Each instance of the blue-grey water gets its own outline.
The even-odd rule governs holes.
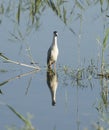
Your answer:
[[[35,61],[41,68],[41,70],[26,76],[23,76],[17,79],[11,81],[0,87],[2,93],[0,96],[0,129],[5,130],[13,125],[19,128],[23,126],[23,122],[4,104],[8,104],[25,117],[27,117],[28,113],[34,117],[31,120],[32,124],[36,129],[41,130],[54,130],[52,129],[61,130],[82,130],[86,129],[90,130],[94,129],[95,124],[99,124],[105,128],[108,128],[108,124],[105,120],[104,123],[100,114],[97,110],[97,108],[102,101],[101,94],[101,89],[100,80],[92,77],[91,84],[88,79],[81,81],[84,85],[80,87],[76,85],[76,81],[72,79],[65,80],[65,74],[61,71],[63,66],[67,66],[73,68],[71,69],[83,68],[87,67],[90,63],[91,59],[93,59],[95,65],[100,64],[100,60],[99,56],[101,52],[101,46],[99,45],[97,40],[102,41],[104,37],[104,25],[105,23],[104,18],[105,14],[101,14],[100,9],[100,5],[96,5],[91,7],[84,11],[81,11],[82,19],[71,22],[69,26],[75,31],[76,35],[71,32],[53,12],[49,9],[46,10],[41,18],[41,26],[37,31],[33,30],[23,41],[17,40],[15,41],[11,34],[12,33],[18,36],[16,24],[15,26],[12,20],[7,17],[3,16],[1,25],[0,26],[0,52],[12,60],[17,61],[28,64],[30,64],[30,60],[28,54],[28,46],[30,49],[33,57]],[[52,41],[52,34],[54,30],[57,30],[59,35],[58,36],[59,56],[57,64],[58,84],[56,96],[56,105],[52,106],[51,94],[47,84],[46,63],[47,51]],[[2,82],[9,79],[32,70],[28,68],[14,64],[10,63],[4,63],[3,60],[0,60],[0,70],[4,70],[7,72],[0,72],[0,82]],[[24,36],[26,32],[24,24],[21,24],[19,28]],[[26,23],[25,18],[22,15],[22,22]],[[108,59],[108,53],[106,50],[106,59]]]

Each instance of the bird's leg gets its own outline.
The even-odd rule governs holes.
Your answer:
[[[48,66],[48,69],[51,69],[52,67],[50,63]]]
[[[54,69],[56,72],[56,62],[54,62]]]
[[[51,69],[52,67],[52,62],[50,60],[47,64],[48,69]]]

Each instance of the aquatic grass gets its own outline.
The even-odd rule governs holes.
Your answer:
[[[8,72],[8,70],[0,68],[0,73],[4,73]],[[3,55],[2,54],[1,52],[0,55],[4,56],[3,57],[3,58],[8,59],[7,57]]]
[[[95,123],[92,125],[92,130],[108,130],[108,127],[107,129],[101,125],[100,126],[99,122]],[[88,129],[87,128],[87,130],[88,130]]]
[[[8,80],[2,82],[1,81],[0,86],[2,86],[8,83],[10,81]]]
[[[108,90],[109,84],[109,72],[108,74],[104,73],[99,75],[100,79],[99,77],[100,85],[100,99],[97,99],[95,109],[96,107],[97,113],[98,111],[100,121],[104,123],[103,124],[105,123],[107,127],[109,124],[109,88]],[[103,123],[99,124],[95,124],[95,128],[98,129],[96,128],[101,128],[105,130],[105,129],[108,130],[108,128],[103,126],[104,125],[100,125]]]
[[[37,23],[37,27],[39,27],[38,23],[39,23],[38,20],[39,20],[39,18],[38,15],[36,16],[36,14],[40,14],[41,15],[40,9],[42,5],[42,1],[41,0],[30,1],[30,16],[32,20],[32,24],[34,24],[35,21]],[[36,21],[35,20],[36,20]]]
[[[64,6],[63,9],[63,20],[66,26],[67,22],[66,16],[67,12]]]
[[[99,123],[100,121],[100,124],[95,123],[93,126],[96,130],[99,130],[96,128],[100,128],[98,129],[102,128],[104,130],[108,130],[108,127],[105,127],[109,125],[109,119],[108,106],[105,106],[107,105],[102,102],[103,101],[98,101],[98,107],[97,105],[96,109],[99,115],[99,119],[101,119],[97,122]],[[102,124],[103,122],[103,126]]]
[[[107,28],[105,32],[104,38],[103,39],[101,43],[100,38],[97,39],[97,42],[100,47],[101,51],[101,56],[99,56],[101,59],[101,67],[100,70],[101,68],[100,72],[101,71],[98,75],[98,76],[107,77],[108,75],[108,66],[105,60],[105,56],[104,55],[106,51],[106,50],[109,46],[108,42],[109,32],[109,28]],[[99,53],[99,55],[100,55],[100,54]]]
[[[15,116],[16,114],[16,117],[20,119],[22,122],[23,123],[25,124],[20,128],[20,126],[18,129],[18,127],[13,124],[11,124],[15,126],[8,127],[10,126],[6,126],[7,130],[35,130],[34,126],[32,125],[31,120],[33,117],[34,116],[29,113],[27,113],[27,117],[25,117],[15,109],[15,108],[8,104],[4,102],[0,102],[0,106],[2,106],[7,107]]]
[[[108,77],[105,76],[104,78],[104,74],[103,76],[100,76],[100,92],[101,90],[100,95],[101,99],[100,100],[98,103],[98,105],[97,110],[101,112],[106,111],[108,112],[109,104],[108,99],[108,95],[109,91],[108,86],[109,81],[108,80],[109,77],[107,76]]]
[[[61,9],[61,4],[62,6],[65,1],[61,2],[62,1],[54,3],[53,1],[46,0],[46,2],[48,5],[59,18],[66,24],[66,10],[64,6],[63,7],[63,14],[62,16]]]
[[[5,69],[0,69],[0,73],[5,73],[9,71]]]
[[[102,14],[103,13],[109,9],[109,0],[98,0],[100,1],[101,9]]]
[[[27,24],[25,24],[28,31],[29,29],[30,31],[30,28],[34,29],[33,28],[37,30],[40,26],[40,21],[39,23],[42,12],[43,13],[45,5],[43,4],[44,2],[40,0],[29,0],[31,1],[25,0],[21,0],[17,1],[9,0],[7,3],[7,0],[5,5],[5,2],[2,2],[0,3],[2,16],[3,14],[7,17],[10,18],[10,19],[16,27],[17,23],[19,25],[17,26],[22,26],[22,14],[24,14],[24,12],[27,16],[26,18]]]
[[[85,10],[84,6],[81,4],[83,3],[77,0],[75,0],[75,2],[76,6],[82,10]]]
[[[91,80],[94,78],[96,78],[98,71],[96,69],[92,64],[86,67],[80,67],[76,69],[70,68],[66,66],[65,65],[63,69],[65,74],[66,75],[62,75],[66,77],[65,83],[66,83],[65,85],[70,81],[73,85],[83,87],[81,88],[85,88],[87,86],[91,86],[92,88],[92,84]],[[18,4],[16,12],[16,20],[19,27],[21,23],[21,18],[22,8],[25,8],[25,11],[29,12],[29,20],[28,25],[32,25],[36,23],[37,24],[36,26],[39,27],[40,21],[40,13],[43,13],[40,10],[41,6],[42,6],[40,2],[36,0],[31,0],[31,5],[28,0],[28,2],[27,6],[22,7],[24,3],[20,4]],[[77,17],[76,21],[79,18],[83,16],[80,14],[77,15],[75,9],[71,9],[72,13],[71,14],[71,18],[69,18],[68,10],[65,5],[66,1],[61,0],[57,0],[57,3],[56,3],[52,1],[52,8],[51,8],[54,13],[58,16],[65,25],[67,25],[69,21],[69,19],[71,20],[73,16],[74,19],[74,12],[77,16]],[[102,63],[101,61],[103,68],[103,74],[106,65],[105,64],[104,54],[107,47],[107,43],[108,35],[105,34],[104,41],[103,39],[102,46]],[[85,8],[84,2],[83,1],[75,0],[76,1],[74,6],[77,8],[81,9],[79,10],[84,10]],[[104,91],[101,95],[104,103],[106,104],[106,99]],[[28,45],[27,48],[28,56],[30,56],[30,60],[32,56],[30,51],[30,47]],[[101,1],[102,8],[103,10],[103,3],[107,1],[102,0],[96,0],[97,4],[98,3]],[[8,80],[1,83],[1,86],[5,84],[9,81],[11,81],[12,80]],[[69,26],[69,30],[71,30],[71,32],[75,34],[75,31],[70,27]],[[89,6],[90,2],[89,0],[88,0],[86,0]],[[18,39],[18,37],[16,37],[16,41],[17,39],[19,40],[23,38]],[[5,57],[4,58],[5,59],[7,58],[7,60],[10,58]],[[46,6],[45,2],[43,8]],[[17,76],[18,79],[21,76]],[[31,82],[31,78],[29,82],[30,84]],[[35,26],[28,26],[31,27],[30,28]],[[4,55],[1,57],[3,58]],[[20,32],[19,35],[21,34]],[[33,62],[32,59],[31,61]],[[107,72],[107,67],[106,70]],[[98,128],[100,128],[99,126]],[[72,21],[71,22],[72,24]],[[108,75],[107,76],[108,78]]]
[[[14,32],[15,33],[9,32],[11,38],[8,39],[13,42],[19,41],[23,41],[25,38],[21,33],[18,28],[17,31],[18,35],[14,34],[16,33]]]
[[[107,29],[106,32],[105,36],[103,40],[102,47],[102,64],[104,64],[104,54],[106,47],[107,49],[107,44],[109,33],[109,29]]]
[[[67,66],[63,66],[61,71],[60,72],[60,76],[62,77],[63,83],[65,86],[68,86],[68,84],[72,84],[74,86],[78,86],[84,88],[88,86],[90,86],[92,89],[93,85],[92,86],[93,79],[97,79],[98,77],[98,70],[97,66],[92,61],[92,59],[90,63],[87,67],[83,67],[85,66],[75,69],[74,69],[71,67]]]
[[[28,79],[28,83],[25,93],[25,95],[27,95],[32,81],[32,77],[30,77],[29,81]]]
[[[0,11],[2,15],[5,14],[5,16],[10,17],[11,20],[15,22],[12,23],[16,24],[17,22],[18,26],[22,26],[21,22],[22,18],[23,17],[21,17],[23,13],[26,13],[27,17],[27,24],[25,25],[26,27],[26,32],[30,33],[32,29],[34,29],[38,30],[38,29],[40,26],[40,19],[44,11],[49,7],[56,15],[64,24],[69,30],[72,33],[76,35],[76,33],[70,25],[73,21],[78,20],[79,16],[80,16],[82,11],[84,11],[89,7],[92,5],[101,3],[101,7],[104,3],[107,3],[107,8],[109,4],[108,0],[104,1],[105,0],[89,1],[91,0],[80,1],[76,0],[71,2],[71,1],[62,0],[58,0],[54,1],[48,0],[43,1],[41,0],[29,0],[31,1],[25,0],[26,1],[20,0],[17,2],[10,0],[5,6],[3,1],[2,3],[1,1],[0,6],[1,7],[0,10],[2,11]],[[80,11],[78,12],[77,13],[77,8]],[[68,3],[70,8],[67,7]],[[15,18],[16,15],[16,20]]]
[[[25,125],[24,124],[24,128],[23,126],[20,130],[35,130],[35,129],[32,124],[30,120],[30,115],[28,119],[28,117],[26,118],[21,114],[14,109],[13,107],[8,104],[5,105],[19,118]],[[15,130],[18,130],[16,129],[18,128],[14,127]],[[8,130],[10,129],[11,130],[11,128],[8,128]],[[12,129],[13,129],[13,128],[12,127]]]
[[[56,15],[64,24],[69,30],[70,31],[74,34],[76,35],[76,33],[71,26],[70,28],[69,25],[69,21],[71,23],[72,22],[73,10],[72,8],[69,8],[69,12],[65,4],[67,3],[68,5],[68,1],[59,0],[58,2],[58,0],[55,2],[54,2],[50,0],[46,0],[46,4],[47,4],[50,9],[51,7],[51,9]]]
[[[76,69],[70,68],[66,66],[63,68],[65,75],[62,75],[66,77],[66,85],[69,81],[75,86],[79,86],[83,88],[87,87],[85,86],[91,86],[92,88],[92,84],[91,80],[96,77],[97,73],[98,73],[92,65],[92,64],[86,67],[80,67]],[[37,27],[39,27],[40,21],[40,12],[41,5],[39,1],[34,1],[30,0],[31,4],[32,5],[28,4],[27,12],[29,9],[29,14],[30,18],[29,20],[31,21],[30,24],[32,23],[32,25],[35,23],[37,24]],[[64,4],[64,2],[62,3],[63,5],[63,6],[59,3],[58,3],[52,2],[52,11],[55,12],[56,16],[58,16],[65,25],[67,25],[69,21],[69,19],[68,10]],[[22,4],[18,4],[16,11],[17,11],[16,18],[17,23],[20,27],[21,19],[22,21],[21,17],[22,9]],[[82,0],[80,1],[78,1],[76,0],[76,4],[75,7],[77,7],[81,10],[84,10],[85,8],[85,7]],[[26,119],[21,117],[23,116],[19,116],[19,114],[16,114],[16,113],[13,109],[9,108],[14,113],[18,116],[19,119],[23,121],[23,122],[26,121],[21,119]],[[32,56],[30,50],[30,49],[27,45],[27,51],[30,58],[30,60]],[[106,104],[106,100],[105,93],[102,93],[103,102]],[[13,80],[8,80],[1,83],[2,86],[8,82],[6,81],[11,81]],[[103,44],[104,48],[105,48],[105,40],[107,41],[104,37],[104,42],[103,40],[104,46]],[[79,18],[83,16],[80,13],[77,17]],[[74,30],[73,29],[69,27],[72,33],[73,32],[74,34]],[[73,17],[75,10],[73,9],[74,12],[70,15]],[[104,60],[103,58],[102,63],[104,62],[104,67],[105,65],[105,58]],[[105,49],[103,51],[103,56],[104,58]],[[89,0],[87,0],[88,5],[90,4]],[[30,78],[29,83],[31,83],[31,79]],[[18,79],[21,76],[17,76]],[[7,58],[5,57],[4,57],[5,60]],[[61,2],[64,1],[62,0],[61,0]],[[100,1],[98,0],[97,0],[98,2]],[[9,59],[8,57],[7,60]],[[59,2],[59,0],[57,1]],[[104,2],[103,0],[102,2]],[[34,26],[30,26],[32,27]],[[1,57],[3,58],[3,56]],[[59,5],[56,5],[57,4]],[[59,6],[60,5],[62,6]],[[44,6],[43,7],[44,9]],[[19,34],[20,36],[20,33]],[[107,68],[106,69],[107,71]]]
[[[18,24],[20,24],[20,20],[21,10],[21,6],[22,2],[23,1],[19,0],[18,8],[17,12],[16,17]]]
[[[4,14],[4,6],[1,2],[0,9],[0,14]]]
[[[15,2],[11,0],[9,0],[9,1],[5,6],[5,2],[1,2],[0,5],[0,13],[12,18],[12,17],[16,15],[16,20],[19,26],[20,26],[21,19],[21,15],[26,12],[28,17],[27,18],[28,24],[27,26],[31,25],[31,24],[36,26],[37,30],[40,26],[40,20],[41,16],[45,10],[49,7],[50,7],[55,14],[56,14],[56,16],[60,18],[62,22],[66,25],[68,25],[68,22],[71,21],[72,16],[77,15],[78,17],[78,13],[75,13],[77,8],[78,9],[81,11],[83,10],[84,11],[88,8],[86,7],[90,7],[92,5],[101,3],[100,4],[102,9],[104,4],[107,4],[106,10],[108,10],[109,5],[109,1],[108,0],[104,1],[105,0],[99,0],[93,1],[87,0],[83,1],[77,0],[70,2],[72,1],[62,0],[58,0],[54,1],[48,0],[43,1],[41,0],[29,0],[31,1],[25,0],[20,0],[17,2]],[[66,3],[72,5],[70,8],[67,8]],[[73,30],[70,26],[69,29]],[[15,21],[14,19],[13,21]],[[13,14],[15,15],[12,15]],[[15,17],[14,18],[15,20]]]
[[[21,46],[19,52],[20,55],[21,53],[22,52],[24,48],[23,49],[23,45],[25,45],[25,49],[28,57],[30,61],[30,64],[31,62],[34,66],[38,67],[36,64],[36,63],[33,58],[31,50],[29,44],[25,39],[27,38],[24,38],[28,36],[26,34],[22,34],[21,30],[18,28],[17,31],[17,33],[12,33],[10,32],[11,37],[12,38],[8,39],[15,43],[16,42],[20,41],[21,42]],[[24,52],[23,51],[23,53],[24,53]]]

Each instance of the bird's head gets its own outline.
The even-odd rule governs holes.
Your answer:
[[[54,36],[58,36],[58,32],[56,31],[52,32],[54,33]]]

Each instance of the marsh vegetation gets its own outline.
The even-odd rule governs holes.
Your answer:
[[[0,48],[0,98],[1,96],[0,102],[1,124],[0,129],[17,130],[56,129],[82,129],[109,130],[109,95],[108,97],[109,85],[109,0],[69,0],[71,1],[63,0],[21,0],[17,1],[11,0],[0,0],[0,35],[1,39]],[[58,40],[59,48],[59,57],[56,72],[54,70],[50,72],[47,71],[46,62],[46,58],[48,47],[50,46],[52,38],[52,31],[57,30],[59,34]],[[56,88],[49,87],[52,84],[56,84]],[[54,104],[54,96],[55,94],[55,107]]]

